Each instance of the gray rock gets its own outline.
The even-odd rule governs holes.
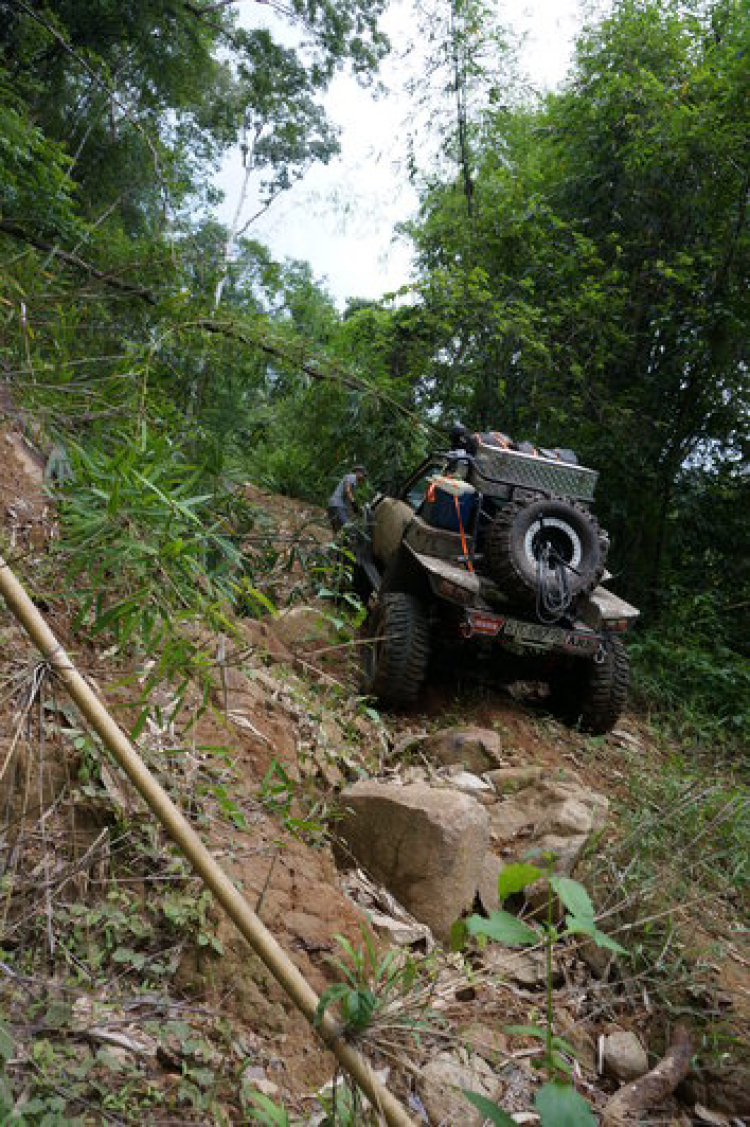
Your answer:
[[[482,860],[477,891],[482,906],[485,912],[489,913],[499,907],[498,892],[498,878],[501,871],[508,862],[498,857],[493,852],[488,852]]]
[[[531,784],[538,782],[542,777],[543,772],[541,767],[535,766],[500,768],[486,772],[485,777],[494,787],[498,794],[511,793]]]
[[[508,1039],[505,1034],[493,1026],[484,1024],[480,1022],[473,1022],[458,1032],[457,1039],[466,1048],[469,1053],[481,1056],[489,1063],[496,1066],[508,1057]]]
[[[496,1101],[500,1098],[502,1086],[489,1064],[479,1056],[470,1057],[463,1053],[439,1052],[422,1069],[419,1084],[420,1093],[431,1123],[435,1127],[480,1127],[485,1120],[482,1114],[473,1108],[462,1094],[462,1088],[474,1091]]]
[[[499,766],[502,762],[502,745],[497,732],[476,727],[457,727],[438,732],[429,737],[422,746],[421,750],[431,760],[443,765],[460,764],[465,770],[477,774],[481,774]]]
[[[495,854],[504,858],[506,864],[535,854],[554,853],[554,870],[567,875],[571,873],[591,833],[601,828],[606,820],[608,805],[606,798],[573,782],[563,781],[539,781],[502,800],[490,809],[492,847]]]
[[[627,1031],[619,1031],[604,1036],[603,1047],[603,1065],[606,1072],[623,1082],[630,1082],[645,1074],[649,1069],[647,1055],[639,1039],[634,1033]]]
[[[543,949],[521,950],[513,950],[491,943],[482,954],[482,961],[492,975],[504,981],[513,981],[528,988],[541,988],[546,982],[547,973],[546,964],[546,953]],[[552,982],[555,986],[563,979],[558,960],[553,958],[552,971]]]
[[[491,785],[478,775],[465,771],[459,765],[454,765],[446,769],[447,773],[445,777],[448,785],[452,788],[471,795],[479,800],[487,799],[494,801]]]
[[[427,924],[438,938],[447,939],[453,921],[472,905],[478,884],[481,864],[488,845],[489,831],[486,809],[470,796],[450,789],[434,789],[421,782],[404,786],[367,780],[346,788],[341,795],[342,804],[347,812],[339,824],[339,834],[354,857],[373,878],[381,882],[414,917]]]

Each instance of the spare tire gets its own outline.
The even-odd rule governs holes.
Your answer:
[[[564,572],[569,602],[597,586],[603,576],[609,541],[589,510],[572,502],[556,499],[538,499],[523,503],[514,502],[501,509],[488,529],[484,549],[486,567],[489,574],[510,598],[526,605],[533,604],[538,598],[540,585],[557,576],[559,568]]]

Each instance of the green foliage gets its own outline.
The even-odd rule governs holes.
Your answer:
[[[700,744],[719,743],[728,747],[746,742],[750,733],[750,659],[727,642],[727,634],[735,631],[732,615],[711,592],[673,591],[658,624],[639,634],[629,648],[633,660],[634,682],[642,701],[677,734]]]
[[[535,1098],[535,1105],[539,1114],[543,1127],[594,1127],[596,1120],[583,1097],[568,1085],[558,1084],[546,1084],[537,1091]],[[464,1090],[464,1094],[471,1104],[475,1107],[496,1127],[511,1127],[515,1122],[512,1116],[502,1110],[492,1101],[478,1093]]]
[[[722,779],[711,780],[694,753],[682,755],[666,746],[657,771],[644,769],[639,752],[622,769],[626,788],[616,810],[620,831],[616,840],[602,844],[587,864],[587,879],[599,900],[607,899],[612,927],[626,933],[635,973],[648,977],[651,998],[675,1014],[690,1011],[698,1025],[721,1036],[722,1015],[710,1001],[706,1007],[701,1001],[704,988],[709,999],[712,987],[706,985],[706,967],[715,961],[726,937],[726,926],[750,889],[750,805],[746,788],[740,780],[743,764],[727,760],[721,770]],[[692,906],[701,904],[701,938],[697,938]],[[715,949],[710,958],[704,956],[712,941],[707,937],[714,936]]]
[[[132,236],[156,229],[163,220],[165,202],[178,209],[197,196],[205,202],[217,198],[209,180],[221,153],[241,135],[255,139],[253,162],[269,173],[269,183],[285,187],[295,169],[317,159],[326,160],[335,148],[331,129],[315,96],[326,87],[335,71],[348,63],[363,80],[373,71],[389,46],[376,25],[383,6],[380,0],[349,0],[342,4],[300,4],[286,17],[300,21],[306,33],[294,48],[284,47],[265,28],[237,28],[234,11],[224,4],[207,16],[191,6],[171,8],[158,4],[116,8],[106,0],[95,0],[84,10],[66,0],[52,0],[34,12],[13,4],[3,4],[0,34],[0,65],[7,63],[20,98],[32,108],[32,118],[49,141],[67,146],[87,212],[97,217],[105,207]]]
[[[124,432],[110,448],[71,446],[73,477],[62,488],[59,552],[70,580],[70,597],[79,605],[78,622],[87,624],[94,633],[108,631],[120,647],[131,643],[155,648],[171,634],[176,623],[218,608],[219,600],[231,597],[233,572],[243,566],[240,552],[224,534],[221,523],[213,519],[211,493],[200,492],[201,469],[187,464],[174,443],[144,427],[133,437]]]
[[[342,980],[326,988],[321,995],[315,1021],[320,1022],[324,1013],[335,1003],[342,1019],[345,1034],[351,1037],[366,1037],[376,1045],[381,1032],[391,1045],[396,1040],[414,1041],[435,1021],[429,1006],[429,990],[425,993],[425,981],[429,979],[428,963],[420,963],[411,955],[391,950],[381,954],[369,929],[362,926],[364,944],[356,949],[345,937],[335,936],[346,958],[329,958],[329,962],[340,973]]]
[[[169,892],[151,904],[144,904],[140,897],[126,889],[112,887],[104,899],[91,906],[76,902],[60,910],[59,922],[65,933],[64,946],[71,960],[87,969],[90,975],[101,977],[111,974],[135,976],[142,985],[155,984],[163,977],[174,973],[183,947],[187,942],[221,955],[224,951],[209,916],[214,901],[207,892],[197,893],[194,886]]]
[[[11,1115],[15,1102],[5,1074],[7,1062],[11,1059],[14,1051],[14,1044],[13,1039],[4,1025],[0,1025],[0,1114],[4,1122],[12,1122]]]
[[[324,840],[328,830],[328,825],[333,813],[324,801],[305,785],[295,782],[281,762],[273,758],[263,778],[259,791],[259,798],[265,809],[273,816],[279,819],[287,831],[297,838],[311,844]]]
[[[622,947],[595,926],[595,909],[583,885],[571,878],[559,876],[550,869],[526,863],[519,863],[504,867],[498,878],[498,899],[502,902],[540,879],[547,883],[550,908],[555,895],[567,910],[564,931],[553,927],[549,917],[545,924],[527,923],[505,910],[493,910],[488,917],[472,915],[466,920],[459,920],[452,926],[451,943],[455,950],[465,945],[468,936],[492,940],[508,946],[528,946],[543,941],[553,943],[577,934],[586,934],[599,945],[621,954],[626,953]]]
[[[549,1083],[539,1089],[535,1096],[535,1105],[540,1116],[543,1127],[595,1127],[596,1120],[583,1097],[570,1086],[557,1083]]]
[[[0,66],[0,166],[4,170],[0,187],[0,216],[5,221],[23,225],[40,233],[55,230],[71,235],[76,233],[74,184],[69,174],[71,162],[62,145],[45,137],[43,133],[30,119],[20,99],[12,95],[9,74]]]
[[[474,915],[453,925],[450,942],[454,949],[462,947],[469,936],[492,940],[511,946],[526,946],[543,943],[546,954],[547,978],[547,1010],[545,1026],[511,1026],[506,1029],[509,1034],[537,1039],[543,1042],[545,1050],[542,1066],[547,1070],[548,1082],[537,1093],[535,1102],[544,1127],[593,1127],[595,1120],[586,1102],[567,1081],[572,1071],[567,1058],[575,1052],[565,1040],[555,1035],[552,992],[552,951],[555,944],[582,933],[598,945],[619,954],[627,954],[622,947],[596,927],[594,907],[585,888],[576,880],[556,874],[549,863],[543,867],[526,863],[517,863],[505,867],[498,876],[498,897],[501,902],[539,881],[546,882],[546,920],[529,925],[505,910],[494,910],[488,919]],[[479,1094],[465,1091],[467,1099],[494,1122],[507,1127],[513,1120],[495,1104]],[[564,928],[560,929],[554,922],[555,898],[567,910]]]
[[[292,1121],[283,1106],[277,1104],[264,1094],[253,1089],[249,1082],[246,1086],[243,1081],[242,1100],[244,1109],[249,1118],[249,1122],[258,1123],[266,1127],[290,1127]]]
[[[508,946],[521,946],[536,943],[540,937],[535,929],[530,927],[508,912],[500,910],[493,910],[488,919],[476,916],[470,916],[467,925],[469,935],[482,937],[496,941]]]
[[[477,1110],[481,1112],[484,1118],[497,1127],[512,1127],[515,1122],[512,1116],[505,1112],[493,1101],[478,1093],[463,1088],[463,1093],[466,1098]]]

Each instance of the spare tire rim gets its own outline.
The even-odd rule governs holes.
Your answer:
[[[567,522],[555,517],[544,517],[533,522],[525,534],[524,549],[527,559],[536,566],[546,546],[552,550],[552,565],[560,560],[573,571],[579,568],[583,555],[581,539],[575,529]]]

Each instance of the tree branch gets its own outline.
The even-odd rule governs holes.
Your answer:
[[[620,1127],[635,1120],[641,1121],[643,1113],[659,1106],[689,1073],[692,1054],[692,1047],[689,1033],[685,1025],[679,1023],[674,1030],[672,1041],[664,1057],[653,1069],[637,1080],[621,1088],[606,1104],[602,1118],[602,1127]]]
[[[297,349],[285,348],[268,338],[241,329],[233,323],[201,318],[179,327],[193,328],[240,342],[297,368],[313,380],[337,383],[351,390],[371,395],[377,399],[390,405],[422,430],[440,435],[438,430],[404,405],[395,397],[357,377],[332,366],[326,369],[304,359],[304,341]],[[61,250],[55,245],[37,237],[11,221],[0,219],[0,231],[55,257],[64,264],[95,278],[103,284],[154,306],[158,304],[158,298],[147,289],[129,284],[81,259],[78,255]]]
[[[38,237],[12,221],[0,219],[0,232],[29,245],[58,259],[65,264],[90,276],[95,278],[110,287],[138,298],[152,305],[156,305],[157,301],[153,294],[141,287],[125,282],[85,261],[76,254],[62,250],[59,246]]]

